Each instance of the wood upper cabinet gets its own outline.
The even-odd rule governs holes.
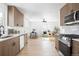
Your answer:
[[[18,26],[16,25],[20,26],[23,26],[23,15],[15,6],[14,8],[14,26]]]
[[[22,27],[23,26],[24,16],[15,6],[8,6],[8,22],[7,20],[8,24],[7,22],[8,26],[21,26]]]
[[[64,17],[74,11],[75,11],[79,10],[79,3],[67,3],[67,4],[63,6],[60,10],[60,26],[64,26]]]
[[[16,37],[2,42],[0,42],[0,56],[13,56],[17,55],[17,54],[20,50],[20,44],[19,39],[20,41],[19,37]]]
[[[60,26],[64,26],[64,18],[67,14],[71,13],[72,9],[71,5],[69,4],[67,4],[63,6],[60,11]]]
[[[73,11],[75,11],[79,10],[79,3],[73,3],[71,4]]]

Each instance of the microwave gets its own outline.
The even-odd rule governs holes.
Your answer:
[[[79,10],[77,11],[75,11],[64,17],[64,23],[68,24],[75,23],[79,22]]]

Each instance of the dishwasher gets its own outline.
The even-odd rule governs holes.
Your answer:
[[[21,35],[20,38],[20,51],[24,46],[24,35]]]

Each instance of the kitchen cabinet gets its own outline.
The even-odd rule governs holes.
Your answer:
[[[60,25],[63,26],[64,26],[64,18],[67,14],[71,13],[72,9],[71,11],[71,7],[70,4],[67,4],[63,6],[60,10]]]
[[[0,42],[0,48],[1,46],[0,51],[0,56],[13,56],[17,55],[17,54],[20,50],[20,46],[18,45],[20,45],[19,41],[19,37],[15,37],[15,38],[10,39]]]
[[[10,40],[10,44],[9,48],[10,46],[9,51],[9,55],[14,56],[20,51],[20,45],[19,41],[20,41],[19,37],[17,37]]]
[[[60,26],[64,26],[64,17],[73,12],[74,11],[75,11],[79,10],[79,3],[68,3],[64,5],[60,10]]]
[[[0,47],[0,56],[2,56],[2,47]]]
[[[55,41],[55,47],[57,50],[58,52],[59,48],[59,42],[57,38]]]
[[[73,40],[72,43],[72,55],[75,56],[79,56],[79,41],[77,41]],[[79,40],[79,39],[78,38],[78,40]]]
[[[25,44],[24,42],[25,46],[28,42],[27,43],[28,37],[27,39],[27,34],[25,34],[24,36],[24,40]]]
[[[6,41],[0,42],[1,50],[1,56],[8,56],[9,54],[9,45],[10,45],[8,40]]]
[[[8,56],[9,55],[8,50],[9,52],[8,45],[8,41],[4,42],[6,41],[2,42],[4,43],[0,42],[0,56]],[[7,44],[6,45],[6,43],[7,43]],[[4,44],[4,45],[3,46],[3,44]]]
[[[71,6],[72,6],[72,10],[75,11],[79,10],[79,3],[72,3]]]
[[[8,56],[9,54],[9,47],[10,45],[8,40],[6,41],[0,42],[0,56]]]
[[[7,25],[10,26],[21,26],[22,28],[23,25],[23,23],[24,19],[23,21],[24,17],[23,13],[22,13],[14,6],[8,6],[8,16]]]
[[[58,52],[59,50],[59,40],[57,39],[59,39],[56,35],[55,38],[55,47],[57,50]]]
[[[1,46],[0,47],[0,56],[2,56],[2,46]],[[0,46],[1,44],[0,42]]]

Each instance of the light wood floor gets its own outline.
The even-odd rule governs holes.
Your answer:
[[[48,41],[49,37],[48,39],[46,38],[40,38],[38,39],[30,39],[28,40],[28,44],[26,44],[26,45],[22,51],[17,55],[20,56],[58,56],[58,54],[55,48],[54,41],[52,43],[49,39]],[[52,37],[52,39],[53,39],[53,38]],[[43,41],[43,39],[44,39],[44,40]]]

